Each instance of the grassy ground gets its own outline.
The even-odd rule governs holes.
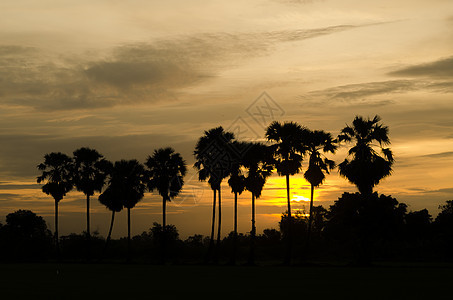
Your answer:
[[[301,298],[332,299],[453,299],[451,285],[453,281],[453,268],[444,266],[387,266],[363,268],[353,267],[297,267],[261,266],[254,267],[234,266],[172,266],[109,264],[6,264],[0,265],[0,289],[1,299],[179,299],[182,297],[188,299],[260,299],[280,299],[288,296]]]

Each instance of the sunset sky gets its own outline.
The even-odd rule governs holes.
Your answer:
[[[198,182],[194,168],[193,147],[203,131],[220,125],[233,131],[243,140],[263,140],[265,127],[273,120],[295,121],[312,129],[330,131],[334,136],[357,115],[373,117],[377,113],[390,129],[391,146],[396,158],[393,175],[383,181],[375,190],[395,197],[408,205],[409,210],[428,209],[433,216],[437,215],[439,205],[453,197],[453,0],[386,0],[374,1],[346,0],[150,1],[113,1],[1,0],[0,9],[0,222],[4,223],[5,215],[18,209],[29,209],[44,217],[53,231],[54,199],[42,193],[36,179],[39,173],[36,167],[43,159],[45,153],[61,151],[69,155],[76,149],[85,146],[95,148],[109,160],[137,158],[142,163],[156,148],[170,146],[182,154],[190,167],[183,194],[167,206],[167,222],[176,225],[183,238],[196,233],[208,234],[210,227],[211,192],[206,183]],[[285,178],[272,176],[257,203],[257,232],[265,228],[277,228],[280,215],[285,209]],[[71,192],[60,204],[60,230],[62,235],[85,230],[85,203],[83,194]],[[132,234],[139,234],[161,220],[161,197],[148,193],[132,212]],[[314,201],[327,207],[344,192],[357,190],[334,171],[316,192]],[[92,229],[106,237],[111,213],[97,201],[96,194],[92,201]],[[300,174],[292,179],[291,184],[294,209],[308,208],[309,187]],[[226,183],[223,187],[223,234],[231,232],[233,220],[232,194]],[[250,232],[250,193],[245,192],[240,196],[239,215],[239,232]],[[118,214],[113,236],[117,237],[126,235],[126,212]],[[341,162],[348,151],[345,145],[331,159]]]

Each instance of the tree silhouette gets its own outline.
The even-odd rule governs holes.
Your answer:
[[[208,181],[213,192],[213,199],[212,222],[210,240],[207,257],[209,259],[212,255],[214,247],[215,215],[216,201],[216,191],[218,191],[219,199],[219,212],[218,221],[217,244],[219,246],[221,229],[221,183],[224,178],[228,177],[233,159],[231,144],[234,138],[234,133],[224,131],[222,126],[205,131],[203,136],[199,138],[195,147],[194,154],[196,161],[194,166],[198,171],[198,177],[200,181]]]
[[[351,127],[349,125],[342,129],[341,133],[338,137],[339,141],[344,141],[349,142],[354,141],[355,145],[348,151],[348,156],[352,156],[351,160],[345,159],[339,166],[340,175],[348,179],[348,181],[357,186],[360,193],[365,196],[370,196],[373,192],[373,187],[377,185],[381,179],[391,175],[394,160],[392,152],[389,148],[383,148],[391,143],[388,134],[388,127],[380,124],[381,118],[377,115],[372,119],[365,119],[360,116],[356,116]],[[381,156],[373,149],[373,142],[377,142],[383,156]]]
[[[288,122],[282,123],[275,121],[268,126],[265,135],[267,140],[273,143],[271,147],[274,157],[274,162],[278,175],[286,177],[287,201],[287,206],[289,225],[289,237],[287,240],[287,252],[285,256],[285,263],[290,264],[292,248],[291,225],[290,179],[291,176],[301,172],[303,156],[306,151],[306,147],[304,143],[308,132],[306,128],[294,122]]]
[[[77,190],[84,193],[86,197],[86,217],[87,227],[86,231],[87,239],[87,258],[90,259],[90,241],[91,237],[90,224],[90,196],[93,196],[95,192],[101,192],[107,176],[107,161],[94,149],[83,147],[73,151],[74,161],[74,170],[73,176],[74,184]]]
[[[50,195],[54,198],[55,204],[55,235],[54,233],[57,257],[58,260],[60,252],[58,229],[58,204],[68,192],[72,190],[73,186],[72,178],[73,170],[72,158],[60,152],[53,152],[44,155],[44,162],[37,166],[38,170],[42,171],[41,175],[36,178],[38,183],[46,182],[42,187],[42,191],[48,195]]]
[[[250,251],[248,263],[252,265],[255,263],[255,242],[256,236],[255,213],[255,199],[258,199],[261,195],[262,190],[268,177],[272,174],[273,166],[273,162],[271,149],[262,143],[252,143],[250,146],[244,156],[243,163],[247,171],[247,175],[245,178],[245,188],[252,193],[252,221]]]
[[[304,174],[305,179],[311,184],[311,193],[308,225],[307,244],[308,249],[312,230],[313,215],[314,189],[322,184],[325,179],[325,173],[329,173],[335,166],[335,162],[323,156],[321,152],[326,153],[326,152],[335,153],[337,147],[330,133],[327,133],[321,130],[310,131],[310,130],[306,136],[304,143],[307,148],[307,154],[309,157],[309,165],[307,170]]]
[[[238,197],[245,189],[245,177],[242,173],[242,167],[243,163],[241,158],[239,158],[233,162],[231,166],[230,173],[230,177],[228,183],[231,188],[232,193],[234,193],[234,217],[233,240],[233,247],[231,260],[231,264],[235,264],[236,255],[237,247],[237,241],[238,231],[237,227],[238,207],[237,208],[238,201]],[[233,147],[234,147],[240,150],[240,153],[245,153],[243,150],[246,148],[248,143],[233,142]]]
[[[100,195],[99,200],[102,204],[106,205],[112,212],[112,217],[109,235],[110,236],[113,225],[114,217],[115,212],[121,211],[122,207],[127,208],[127,223],[128,229],[127,246],[128,250],[127,255],[127,260],[130,261],[131,243],[131,219],[130,210],[143,198],[145,189],[144,178],[144,166],[134,159],[132,160],[121,160],[114,163],[110,176],[109,185],[103,194]]]
[[[147,186],[150,191],[156,191],[161,195],[163,200],[162,205],[162,228],[163,232],[162,247],[162,260],[164,260],[166,241],[165,233],[167,228],[166,219],[166,202],[176,197],[182,189],[184,183],[183,179],[187,171],[186,163],[185,162],[179,153],[175,153],[174,149],[170,148],[161,148],[154,151],[153,155],[148,157],[145,164],[148,169],[147,172]]]

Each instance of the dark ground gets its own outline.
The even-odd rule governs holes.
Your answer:
[[[45,264],[0,264],[0,299],[182,299],[283,299],[287,297],[305,299],[453,299],[453,265],[374,266],[370,267],[300,266],[285,267],[279,266],[256,266],[252,267],[240,266],[162,265],[122,264],[64,264],[49,263]]]

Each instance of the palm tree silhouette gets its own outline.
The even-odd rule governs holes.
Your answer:
[[[306,136],[304,143],[307,148],[307,153],[309,157],[309,164],[308,168],[304,174],[305,179],[310,183],[311,187],[310,208],[309,212],[310,212],[308,224],[307,247],[308,248],[312,228],[313,218],[314,189],[322,184],[325,179],[325,173],[329,174],[330,170],[335,169],[335,162],[323,156],[321,152],[326,153],[328,152],[335,153],[337,146],[330,133],[319,130],[312,131],[310,130]]]
[[[394,162],[392,151],[388,148],[383,147],[390,144],[390,140],[388,134],[388,127],[381,124],[381,118],[377,115],[372,119],[365,119],[360,116],[356,116],[351,127],[349,125],[342,129],[341,133],[338,137],[339,142],[344,141],[349,142],[354,141],[355,145],[348,151],[348,156],[352,156],[351,160],[345,159],[339,166],[340,175],[348,179],[348,181],[357,186],[360,193],[365,196],[371,195],[375,186],[384,178],[392,174],[392,166]],[[372,142],[377,142],[383,156],[380,156],[374,148],[376,145]]]
[[[199,138],[195,147],[194,154],[196,161],[194,166],[198,171],[198,176],[200,181],[208,181],[213,192],[213,200],[212,221],[210,241],[207,257],[208,259],[211,257],[214,246],[215,216],[216,200],[216,192],[218,192],[219,198],[219,212],[218,221],[217,244],[219,246],[221,230],[221,183],[224,178],[228,177],[233,159],[231,144],[234,138],[234,133],[224,131],[222,126],[205,131],[203,136]],[[213,258],[217,259],[217,255]]]
[[[87,236],[87,259],[90,260],[90,241],[91,237],[90,224],[90,196],[93,196],[95,192],[101,192],[107,176],[107,161],[94,149],[84,147],[79,149],[78,149],[73,152],[74,160],[73,178],[74,184],[77,190],[84,193],[86,196],[86,216],[87,228],[86,232]]]
[[[163,234],[162,245],[162,262],[165,262],[166,242],[166,203],[177,196],[182,189],[184,183],[183,179],[187,171],[186,163],[185,162],[179,153],[175,153],[174,149],[169,147],[165,148],[156,149],[151,157],[149,155],[145,164],[148,169],[147,172],[147,186],[150,191],[157,190],[162,197],[163,200],[162,205],[162,230]]]
[[[290,176],[299,173],[302,168],[302,164],[303,156],[306,151],[305,141],[308,131],[306,128],[294,122],[288,122],[282,123],[275,121],[268,126],[265,135],[268,141],[272,142],[271,148],[274,155],[274,162],[278,175],[286,177],[287,203],[288,219],[288,228],[287,251],[285,257],[285,264],[290,264],[292,249],[292,224],[290,192]]]
[[[145,189],[144,178],[144,166],[134,159],[132,160],[121,160],[114,163],[110,176],[109,185],[103,194],[100,195],[99,200],[102,204],[106,205],[112,212],[112,219],[109,233],[109,237],[113,226],[115,212],[119,212],[123,207],[127,208],[127,224],[128,228],[127,247],[127,260],[130,261],[131,245],[131,219],[130,210],[143,198]]]
[[[72,177],[73,171],[73,160],[68,156],[60,152],[54,152],[44,155],[44,162],[37,166],[38,170],[42,171],[42,175],[37,177],[37,183],[46,182],[42,187],[42,191],[48,195],[51,195],[55,201],[55,240],[57,259],[59,259],[60,250],[59,246],[58,223],[58,204],[68,192],[72,190],[73,186]]]
[[[268,177],[272,174],[273,166],[273,161],[271,149],[262,143],[252,143],[244,155],[243,164],[247,171],[247,175],[245,178],[245,188],[252,193],[252,226],[250,234],[251,234],[250,253],[248,264],[253,265],[255,260],[255,241],[256,235],[255,212],[255,199],[259,198]]]
[[[231,264],[235,264],[237,247],[237,243],[238,231],[237,227],[238,213],[237,202],[238,204],[238,197],[245,189],[245,177],[242,173],[242,167],[243,163],[241,157],[237,157],[239,158],[233,162],[231,166],[230,173],[230,177],[228,183],[231,188],[232,193],[234,193],[234,217],[233,240],[233,248],[231,260]],[[239,143],[241,142],[233,142],[233,147],[240,150],[240,153],[246,153],[242,150],[247,147],[248,143]]]

